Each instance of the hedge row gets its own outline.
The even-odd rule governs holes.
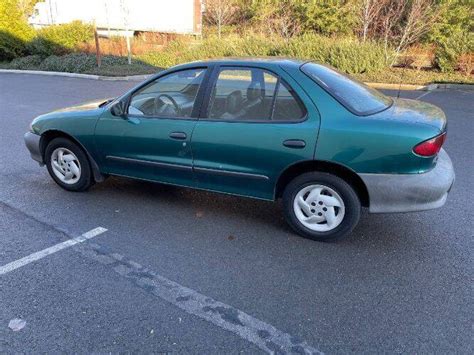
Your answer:
[[[380,71],[388,66],[383,46],[375,43],[362,43],[355,39],[344,39],[344,40],[329,38],[313,34],[307,34],[287,41],[277,38],[271,39],[257,36],[245,37],[229,36],[222,40],[215,37],[208,38],[197,44],[192,44],[177,40],[170,43],[163,51],[150,53],[137,57],[145,62],[160,67],[167,67],[181,63],[196,60],[219,57],[266,56],[279,56],[292,57],[320,61],[331,65],[347,73],[358,73]]]
[[[339,69],[348,73],[376,72],[387,67],[383,49],[376,45],[370,43],[362,44],[354,40],[339,41],[313,35],[307,35],[290,41],[276,40],[272,41],[259,37],[219,39],[215,38],[206,39],[198,44],[181,41],[171,42],[164,50],[134,57],[133,62],[148,72],[154,68],[165,68],[181,63],[197,60],[220,57],[265,56],[280,56],[305,58],[330,64]],[[80,73],[93,72],[96,67],[96,58],[94,54],[76,53],[70,53],[62,56],[54,55],[47,56],[36,54],[15,59],[8,66],[13,69],[35,69],[51,71],[76,72]],[[105,56],[102,60],[103,67],[126,66],[127,62],[125,57]]]
[[[72,53],[60,56],[52,55],[45,58],[39,55],[31,55],[15,59],[7,66],[12,69],[37,70],[82,73],[90,72],[95,70],[97,66],[96,61],[96,56],[92,54],[78,53]],[[102,66],[107,67],[121,65],[127,65],[127,57],[105,56],[102,59]]]

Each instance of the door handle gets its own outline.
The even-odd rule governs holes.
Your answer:
[[[294,139],[287,139],[289,140],[285,140],[283,143],[284,146],[290,148],[301,149],[305,147],[306,145],[305,141],[304,140]]]
[[[170,138],[180,140],[185,140],[187,137],[186,133],[182,132],[171,132],[169,135]]]

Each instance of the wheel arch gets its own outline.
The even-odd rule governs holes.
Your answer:
[[[320,160],[310,160],[306,161],[301,161],[287,167],[280,175],[275,186],[274,198],[277,199],[282,197],[284,189],[292,179],[304,173],[315,171],[326,172],[337,176],[345,181],[353,187],[361,202],[362,206],[369,207],[370,201],[368,190],[364,182],[356,172],[349,168],[341,164]]]
[[[84,145],[75,138],[69,134],[63,131],[52,129],[46,131],[41,134],[40,147],[40,152],[44,162],[46,162],[45,152],[47,146],[53,139],[58,138],[65,138],[70,140],[74,143],[78,145],[83,151],[86,155],[90,163],[94,179],[97,183],[105,180],[104,175],[100,171],[99,167],[97,163],[84,146]]]

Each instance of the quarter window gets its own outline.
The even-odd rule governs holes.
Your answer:
[[[305,116],[306,112],[304,106],[300,100],[293,91],[286,83],[280,82],[276,98],[273,116],[273,120],[279,121],[283,121],[300,120]]]
[[[198,91],[203,79],[205,71],[205,69],[193,69],[176,72],[157,79],[138,91],[132,96],[128,110],[129,115],[170,118],[187,118],[191,117]]]
[[[304,109],[299,101],[288,87],[277,76],[264,70],[256,68],[230,68],[228,69],[221,69],[212,91],[210,99],[208,114],[208,118],[219,120],[252,121],[267,121],[276,120],[283,121],[300,120],[303,116]]]

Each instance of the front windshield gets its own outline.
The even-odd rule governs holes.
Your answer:
[[[301,70],[320,85],[330,94],[350,111],[358,115],[368,115],[382,111],[391,106],[393,102],[392,99],[386,96],[380,92],[354,79],[327,66],[315,63],[309,62],[301,66]]]

